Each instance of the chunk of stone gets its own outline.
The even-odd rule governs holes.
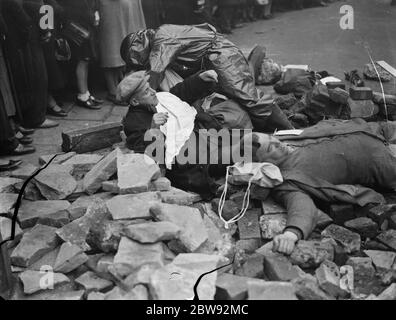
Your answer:
[[[236,242],[236,249],[239,250],[240,250],[248,254],[251,254],[255,252],[261,247],[261,240],[259,239],[251,239],[247,240],[240,240]]]
[[[78,177],[78,178],[82,177],[94,167],[97,163],[103,159],[103,155],[91,154],[78,154],[64,162],[63,164],[67,166],[71,166],[73,169],[73,176]]]
[[[54,268],[56,259],[60,250],[60,246],[58,246],[58,247],[51,251],[46,254],[41,258],[28,267],[29,270],[38,271],[46,270],[48,266],[49,268],[50,266],[53,270]]]
[[[84,287],[84,289],[88,292],[97,291],[101,292],[105,291],[113,286],[112,282],[105,279],[103,279],[96,275],[94,272],[88,271],[74,281]]]
[[[53,164],[61,164],[76,155],[76,152],[70,152],[68,153],[57,155],[54,159],[55,154],[49,155],[40,156],[39,159],[39,163],[40,165],[44,165],[48,163],[52,158],[54,158],[52,162],[50,163]]]
[[[366,238],[375,238],[378,232],[378,225],[374,221],[369,218],[361,217],[363,218],[359,218],[352,220],[348,221],[345,223],[345,227],[354,231],[361,235],[361,237]]]
[[[176,257],[175,258],[172,263],[173,265],[184,268],[190,270],[195,270],[203,273],[208,272],[217,268],[225,266],[230,263],[227,258],[217,255],[212,255],[192,253],[188,253],[186,254],[181,254]],[[219,273],[225,270],[220,270]],[[207,269],[210,267],[211,269]]]
[[[385,205],[381,205],[370,209],[368,215],[371,219],[375,221],[380,227],[384,222],[384,221],[391,217],[392,215],[396,213],[396,205],[394,204],[389,204]]]
[[[383,269],[387,270],[391,269],[395,262],[396,257],[396,253],[392,252],[379,251],[371,250],[365,250],[364,252],[367,256],[371,258],[373,263],[377,269]]]
[[[32,201],[44,200],[44,198],[41,194],[39,190],[36,186],[34,182],[29,182],[31,183],[28,183],[24,191],[23,198],[24,199]],[[20,182],[15,185],[15,191],[18,193],[20,193],[22,189],[24,182]]]
[[[101,187],[103,182],[109,180],[109,178],[117,172],[117,153],[118,149],[116,149],[95,165],[85,176],[83,180],[83,187],[86,192],[91,195],[97,192]]]
[[[27,164],[24,164],[16,170],[12,171],[11,176],[11,177],[20,179],[25,180],[32,176],[38,168],[38,167],[35,166],[29,163],[25,163]]]
[[[272,281],[283,281],[285,282],[290,281],[299,277],[299,271],[296,266],[293,266],[289,260],[283,256],[280,255],[276,256],[264,256],[264,266],[265,274],[268,279]]]
[[[287,215],[285,214],[278,214],[274,215],[264,215],[260,217],[260,225],[263,239],[270,240],[271,240],[276,236],[283,233],[284,229],[285,229],[287,221]]]
[[[172,190],[168,191],[161,192],[161,197],[163,202],[169,204],[174,204],[182,206],[190,206],[197,202],[201,201],[202,199],[198,194],[184,191],[176,188],[172,188],[170,189]]]
[[[168,178],[164,177],[161,177],[156,180],[152,181],[149,189],[151,190],[149,191],[159,191],[163,192],[166,191],[170,191],[172,187],[171,186],[171,182]]]
[[[37,222],[39,224],[46,225],[58,228],[60,228],[70,223],[70,217],[68,211],[64,210],[60,210],[62,211],[55,212],[39,218]]]
[[[360,235],[340,226],[333,224],[326,228],[322,233],[322,238],[332,238],[344,248],[347,253],[352,253],[356,252],[360,250],[361,243],[361,239]]]
[[[261,239],[261,231],[260,227],[259,218],[261,215],[261,211],[262,210],[259,209],[255,210],[248,210],[241,220],[239,220],[238,223],[239,236],[241,240],[256,239]]]
[[[119,193],[122,194],[134,194],[144,192],[148,192],[151,181],[158,179],[160,176],[160,168],[153,159],[144,154],[136,154],[132,153],[124,154],[118,149],[117,156],[117,169]]]
[[[48,274],[47,281],[42,279],[46,276],[42,272],[27,270],[19,275],[19,279],[22,281],[24,289],[24,294],[30,295],[39,291],[55,288],[53,287],[70,282],[70,279],[64,275],[60,273],[54,273]],[[51,279],[50,284],[49,283],[48,279]]]
[[[27,201],[23,201],[19,211],[18,217],[22,228],[27,228],[32,227],[37,223],[39,219],[44,217],[49,216],[63,210],[67,210],[71,204],[67,201],[63,200],[55,200],[53,201],[33,201],[35,202]]]
[[[119,244],[124,233],[123,230],[128,224],[122,221],[104,221],[104,222],[95,226],[91,228],[87,237],[87,243],[95,250],[107,253],[113,253],[117,252]]]
[[[235,271],[235,274],[242,277],[256,278],[263,279],[264,277],[264,256],[257,254],[252,254],[242,265],[242,266]]]
[[[375,299],[373,300],[387,301],[391,301],[396,300],[396,283],[393,284],[385,290]]]
[[[345,297],[349,294],[340,288],[340,280],[341,279],[340,272],[338,266],[334,263],[330,261],[324,261],[321,265],[316,271],[315,273],[321,288],[330,295],[334,297]]]
[[[292,282],[296,292],[296,296],[301,300],[334,300],[334,298],[330,296],[320,288],[318,281],[316,278],[310,275],[300,278],[294,279]]]
[[[262,210],[264,215],[270,215],[283,214],[287,214],[287,210],[272,199],[270,198],[262,202]]]
[[[333,246],[329,243],[325,243],[316,241],[299,241],[291,255],[290,259],[292,263],[299,266],[303,268],[314,268],[320,266],[320,264],[326,260],[333,261],[334,259],[334,250]]]
[[[152,265],[148,264],[143,266],[137,271],[128,276],[123,282],[123,286],[124,285],[128,288],[132,289],[133,288],[137,285],[147,285],[147,287],[150,283],[150,279],[153,273],[157,270],[161,268],[160,266],[156,265]]]
[[[168,221],[173,223],[180,227],[182,231],[180,235],[180,241],[189,252],[193,252],[199,248],[204,243],[208,240],[208,234],[199,210],[195,208],[162,203],[164,204],[157,204],[150,209],[151,214],[159,221]]]
[[[114,180],[110,181],[106,181],[102,183],[102,187],[103,191],[110,192],[113,194],[119,194],[120,192],[120,190],[118,186],[118,180]]]
[[[83,299],[85,292],[84,290],[79,290],[77,291],[69,291],[56,293],[50,296],[45,300],[58,301],[78,301],[83,300]]]
[[[149,218],[151,217],[150,213],[150,209],[152,206],[161,202],[160,194],[156,192],[147,192],[143,193],[134,195],[123,195],[117,196],[107,201],[107,206],[114,220],[119,220]]]
[[[76,245],[81,247],[83,251],[87,251],[91,249],[89,245],[86,242],[90,230],[102,225],[106,221],[110,218],[110,216],[106,204],[103,200],[99,198],[95,198],[94,200],[88,208],[86,214],[82,217],[66,225],[57,231],[57,235],[65,242],[69,242]]]
[[[67,210],[70,214],[71,220],[75,220],[84,216],[88,208],[92,203],[98,199],[106,200],[110,199],[114,196],[113,195],[107,192],[103,193],[99,193],[94,196],[81,196],[74,201]]]
[[[162,241],[166,241],[173,240],[178,238],[181,232],[180,227],[170,222],[164,221],[163,222],[147,223],[138,224],[127,226],[129,227],[124,228],[124,235],[131,239],[145,244],[154,243]]]
[[[58,240],[56,236],[56,228],[41,225],[37,225],[28,232],[24,234],[21,241],[12,253],[11,257],[11,261],[13,265],[23,267],[28,267],[35,262],[41,258],[47,253],[53,250],[58,244]]]
[[[248,281],[248,300],[279,300],[283,301],[290,300],[298,300],[295,293],[295,289],[292,283],[284,282],[272,282],[261,280],[256,279]]]
[[[1,217],[0,218],[0,233],[2,237],[2,240],[5,241],[11,239],[12,224],[12,220],[7,218]],[[18,224],[16,224],[15,235],[15,239],[17,242],[21,238],[23,233],[21,229]]]
[[[176,265],[172,263],[155,271],[150,279],[149,288],[154,300],[192,300],[194,297],[194,287],[201,274],[214,270],[218,264],[218,260],[208,260],[206,264],[201,264],[195,268],[192,264],[190,268]],[[217,272],[213,272],[204,277],[201,281],[197,289],[199,298],[201,300],[213,300],[215,295],[216,289]]]
[[[34,179],[34,183],[40,191],[44,198],[48,200],[61,200],[65,199],[69,196],[75,191],[77,187],[77,183],[75,179],[69,174],[65,168],[60,165],[53,165],[40,172]]]
[[[248,286],[247,281],[248,283],[249,278],[234,275],[227,273],[225,273],[218,276],[216,284],[216,289],[217,287],[215,299],[218,300],[246,300],[248,291]]]
[[[351,118],[359,118],[368,119],[379,113],[379,107],[371,100],[354,100],[350,98],[348,100],[348,105],[351,110]]]
[[[143,301],[148,300],[148,291],[146,287],[144,286],[138,285],[130,291],[129,292],[122,289],[118,287],[116,287],[112,290],[106,294],[104,300],[114,300],[118,301],[122,300],[135,301]]]
[[[396,251],[396,230],[389,230],[380,234],[376,239],[390,248]]]
[[[352,266],[345,265],[340,268],[340,288],[344,291],[350,294],[354,294],[354,271]]]
[[[0,193],[15,193],[15,185],[19,183],[23,183],[23,180],[15,178],[4,177],[0,177]]]
[[[88,294],[87,299],[89,301],[100,301],[105,300],[106,294],[98,292],[92,292]]]
[[[329,214],[336,224],[342,225],[347,221],[351,220],[355,218],[355,214],[353,205],[347,204],[331,204],[329,210]]]
[[[83,264],[88,261],[88,257],[85,254],[80,247],[77,246],[70,243],[66,242],[61,247],[55,262],[54,268],[55,272],[58,272],[66,274],[74,270]]]
[[[123,237],[119,245],[118,251],[114,259],[114,266],[119,276],[124,277],[128,276],[142,266],[146,264],[152,264],[162,266],[164,265],[164,251],[163,247],[161,243],[151,244],[141,244],[125,237]]]

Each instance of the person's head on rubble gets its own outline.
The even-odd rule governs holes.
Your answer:
[[[252,151],[244,150],[246,155],[246,152],[250,152],[253,162],[263,163],[264,162],[271,163],[278,166],[287,159],[287,157],[295,150],[286,144],[282,142],[272,135],[261,133],[254,133],[247,134],[242,140],[241,147],[246,148],[252,147]]]
[[[134,68],[135,70],[142,69],[149,69],[149,58],[151,50],[151,44],[155,34],[155,30],[151,29],[147,29],[145,30],[141,30],[137,32],[127,35],[122,42],[120,49],[120,53],[122,58],[128,66]]]
[[[137,106],[141,106],[145,107],[149,110],[156,112],[155,107],[159,104],[156,91],[150,87],[148,80],[149,80],[149,75],[144,71],[139,71],[132,73],[128,74],[120,83],[117,88],[117,99],[124,102],[128,102],[131,107]]]

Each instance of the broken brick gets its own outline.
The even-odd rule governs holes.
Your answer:
[[[377,235],[377,240],[384,244],[390,248],[396,251],[396,230],[389,230],[382,233],[378,236]]]
[[[269,280],[274,281],[290,281],[299,277],[299,271],[296,266],[291,265],[293,264],[285,257],[280,255],[278,256],[268,256],[264,257],[264,265],[265,275]]]
[[[353,86],[351,87],[350,87],[349,91],[351,99],[356,100],[372,100],[373,98],[373,91],[371,88],[367,87],[357,87]]]
[[[375,238],[378,232],[378,224],[369,218],[367,218],[361,217],[363,218],[359,218],[352,220],[348,221],[345,223],[345,227],[361,235],[361,237],[366,238]]]
[[[218,276],[216,284],[216,289],[217,287],[216,293],[215,300],[246,300],[248,291],[248,286],[247,281],[248,283],[249,278],[234,275],[227,273],[225,273]]]
[[[324,261],[321,265],[315,272],[320,286],[323,290],[329,294],[334,297],[345,297],[349,294],[340,288],[340,280],[341,279],[340,272],[338,266],[334,263],[330,261]]]
[[[303,268],[313,268],[317,267],[326,260],[333,261],[334,257],[334,250],[333,246],[329,243],[325,243],[316,241],[299,241],[296,246],[290,257],[291,264],[297,265]]]
[[[261,231],[259,222],[259,218],[261,214],[261,209],[256,209],[258,210],[248,210],[246,213],[238,222],[239,237],[241,240],[256,239],[261,239]]]
[[[295,294],[295,289],[292,283],[285,282],[270,282],[262,280],[255,279],[248,281],[248,300],[283,300],[281,301],[290,300],[298,300]]]
[[[360,235],[340,226],[333,224],[326,228],[322,233],[322,238],[331,238],[344,247],[345,251],[348,253],[352,253],[356,252],[360,250],[361,243],[361,239]]]
[[[260,217],[260,225],[262,233],[262,238],[267,240],[271,240],[276,236],[283,233],[284,230],[286,226],[287,220],[287,215],[285,214],[275,214],[273,215],[264,215]]]

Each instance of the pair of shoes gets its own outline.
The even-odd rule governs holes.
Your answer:
[[[49,107],[47,109],[47,114],[52,116],[59,117],[67,117],[68,115],[60,106],[56,105],[57,106]]]
[[[17,129],[17,131],[21,132],[22,134],[26,136],[27,135],[33,135],[35,131],[34,129],[27,129],[21,126],[18,126]]]
[[[76,104],[81,107],[94,110],[98,110],[102,108],[101,107],[97,102],[96,104],[93,100],[89,99],[85,101],[83,101],[77,98],[76,100]]]
[[[22,164],[22,160],[11,160],[1,163],[0,164],[0,172],[5,171],[9,171],[15,169],[21,165]]]
[[[120,106],[129,106],[129,103],[124,101],[119,100],[115,97],[117,96],[113,94],[108,94],[107,99],[108,100],[112,102],[114,104]]]
[[[24,146],[20,144],[17,147],[9,153],[9,155],[13,155],[17,156],[22,155],[34,153],[36,151],[35,147],[31,146]]]
[[[48,119],[47,119],[39,126],[37,127],[40,129],[44,129],[53,128],[59,126],[59,123],[56,122],[52,120]]]

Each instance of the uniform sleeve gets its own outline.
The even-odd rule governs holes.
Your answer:
[[[288,214],[286,229],[290,228],[299,230],[302,234],[304,239],[307,239],[311,234],[314,229],[318,210],[311,197],[305,193],[301,191],[282,191],[274,193],[275,199],[281,203],[286,207]]]

